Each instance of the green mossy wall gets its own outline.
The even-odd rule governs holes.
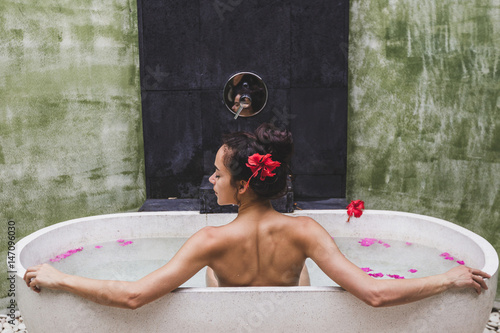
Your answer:
[[[29,1],[1,0],[0,5],[0,139],[0,258],[2,263],[0,273],[0,298],[7,296],[8,284],[5,266],[7,251],[7,223],[10,218],[15,221],[17,240],[45,226],[69,219],[92,215],[137,210],[145,200],[145,191],[138,46],[137,7],[135,0],[69,1]]]
[[[439,217],[459,224],[481,235],[494,245],[498,253],[500,246],[500,1],[406,0],[378,0],[374,1],[352,0],[350,13],[348,174],[347,187],[349,199],[364,199],[367,208],[406,211]]]

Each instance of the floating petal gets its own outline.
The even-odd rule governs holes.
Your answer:
[[[379,277],[383,277],[385,275],[383,274],[379,272],[380,273],[369,273],[369,276],[375,277],[375,278]]]

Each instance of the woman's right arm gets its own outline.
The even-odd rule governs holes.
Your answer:
[[[442,292],[454,288],[474,288],[478,293],[487,288],[484,278],[491,278],[488,274],[481,271],[463,266],[455,267],[446,273],[422,278],[390,280],[379,280],[372,278],[351,262],[342,254],[329,234],[315,221],[310,219],[302,226],[307,229],[302,232],[306,255],[312,259],[328,276],[342,287],[371,306],[389,306],[410,303]]]
[[[27,285],[36,292],[40,293],[43,288],[66,291],[70,292],[90,300],[99,304],[123,308],[133,308],[131,301],[135,298],[134,289],[134,282],[106,280],[96,280],[63,273],[48,264],[44,264],[27,268],[24,278]]]
[[[210,264],[214,252],[218,251],[219,244],[212,227],[206,227],[191,236],[171,260],[165,265],[135,282],[100,280],[91,279],[65,274],[47,264],[40,265],[28,268],[24,276],[24,280],[29,287],[37,292],[44,288],[68,291],[97,303],[111,306],[134,309],[163,296],[181,285],[201,269]]]

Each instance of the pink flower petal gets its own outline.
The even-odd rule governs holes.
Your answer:
[[[367,272],[374,271],[368,267],[364,267],[366,268],[361,268],[361,270],[365,271],[363,272]]]
[[[410,269],[409,272],[411,273],[415,273],[418,271],[415,269]]]
[[[369,276],[375,277],[375,278],[379,277],[383,277],[385,275],[383,274],[379,272],[380,273],[376,273],[372,274],[374,273],[369,273]]]
[[[372,245],[373,243],[377,242],[377,239],[371,238],[364,238],[362,239],[357,243],[360,243],[362,247],[363,246],[367,247]]]
[[[98,245],[94,247],[98,249],[102,248],[102,246]]]
[[[75,253],[79,252],[83,250],[83,247],[82,247],[75,249],[71,249],[62,254],[60,254],[51,259],[48,259],[52,262],[56,262],[66,258],[70,256]]]
[[[412,243],[410,242],[406,242],[407,247],[408,246],[412,245]]]
[[[449,256],[444,259],[448,260],[452,260],[453,262],[454,258],[450,256]]]
[[[451,256],[450,255],[450,254],[446,252],[443,253],[439,255],[445,257]]]
[[[465,264],[464,261],[460,260],[457,260],[457,263],[461,265],[464,265]]]
[[[118,243],[122,243],[126,241],[122,239],[118,239],[117,241]]]

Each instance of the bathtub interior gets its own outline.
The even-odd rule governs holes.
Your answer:
[[[341,218],[332,223],[331,215],[323,212],[306,212],[306,214],[322,224],[331,235],[363,238],[367,237],[387,240],[397,240],[420,244],[458,255],[469,265],[477,268],[491,270],[495,272],[498,266],[498,257],[490,244],[482,237],[464,228],[452,223],[439,219],[416,214],[388,211],[366,211],[359,220],[351,218],[350,222],[346,223],[345,213],[335,217]],[[492,256],[493,262],[488,266],[486,258]]]
[[[17,247],[19,254],[18,270],[24,271],[26,267],[46,262],[51,258],[68,250],[99,242],[107,242],[122,238],[183,237],[188,237],[205,226],[226,224],[232,220],[230,214],[222,214],[208,225],[207,215],[199,214],[192,212],[168,212],[166,213],[130,213],[105,215],[82,218],[56,224],[38,231],[24,238],[18,242]]]
[[[112,241],[122,238],[178,237],[187,238],[206,225],[214,226],[227,224],[235,218],[236,214],[201,214],[194,212],[154,212],[152,213],[133,213],[96,216],[67,221],[42,229],[20,241],[17,247],[20,252],[18,259],[18,274],[22,276],[26,267],[46,262],[51,258],[68,250],[100,242]],[[478,235],[456,225],[442,220],[420,215],[396,212],[367,210],[360,218],[352,218],[348,224],[345,210],[298,211],[289,215],[295,216],[306,215],[318,221],[334,237],[367,237],[387,240],[398,240],[421,244],[459,255],[468,265],[482,269],[491,274],[495,273],[498,267],[498,257],[488,242]]]

